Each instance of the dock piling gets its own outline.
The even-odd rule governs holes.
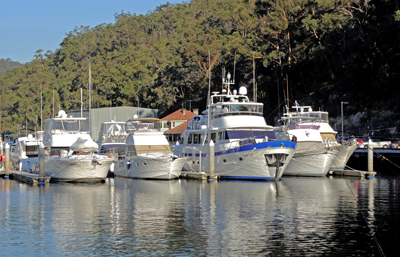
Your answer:
[[[5,170],[6,174],[9,174],[10,172],[10,145],[7,143],[6,142],[5,149]]]
[[[215,145],[213,141],[211,140],[210,139],[209,148],[209,171],[210,177],[209,175],[209,180],[214,181],[217,177],[215,175]]]
[[[368,172],[372,174],[373,172],[373,148],[371,139],[369,139],[368,144]],[[368,174],[367,178],[373,178],[373,176],[369,175]]]
[[[39,177],[45,177],[45,169],[44,152],[44,146],[42,142],[39,146]]]

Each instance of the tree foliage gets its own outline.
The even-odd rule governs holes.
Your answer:
[[[266,117],[271,119],[277,116],[276,110],[280,108],[288,96],[290,100],[306,98],[315,105],[327,108],[334,114],[341,101],[351,101],[354,109],[371,111],[391,104],[391,109],[399,109],[399,94],[397,84],[399,73],[399,12],[398,1],[372,0],[194,0],[178,4],[163,4],[144,16],[122,12],[115,15],[115,24],[101,24],[93,28],[81,26],[68,33],[54,52],[38,50],[31,62],[0,75],[2,125],[1,132],[14,132],[28,122],[28,127],[40,130],[41,125],[40,102],[43,98],[43,120],[52,116],[53,110],[63,109],[67,111],[80,108],[80,92],[83,91],[84,109],[88,107],[89,61],[91,65],[92,83],[92,107],[126,106],[136,106],[139,99],[141,106],[158,108],[161,116],[181,107],[186,100],[194,100],[200,109],[205,109],[208,86],[208,77],[211,73],[213,91],[220,91],[223,71],[235,74],[236,85],[248,87],[249,96],[253,96],[253,59],[255,64],[258,101],[264,102]]]

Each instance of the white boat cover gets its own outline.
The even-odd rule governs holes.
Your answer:
[[[90,138],[88,139],[84,139],[80,137],[78,137],[78,139],[70,146],[70,150],[77,151],[85,153],[97,151],[98,149],[98,144],[95,142]]]

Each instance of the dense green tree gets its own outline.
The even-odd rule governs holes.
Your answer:
[[[277,117],[288,95],[290,100],[305,99],[318,107],[328,108],[333,116],[341,99],[352,101],[353,111],[364,110],[372,113],[379,108],[400,109],[397,83],[399,74],[399,1],[372,0],[193,0],[179,4],[163,4],[144,16],[123,12],[115,14],[115,22],[111,24],[100,24],[93,28],[81,26],[68,33],[54,52],[38,50],[32,61],[17,68],[11,69],[0,75],[2,126],[2,132],[13,132],[27,122],[29,128],[39,129],[44,119],[51,117],[59,109],[71,110],[80,108],[82,89],[84,108],[89,107],[89,62],[91,67],[92,83],[92,107],[135,105],[139,104],[145,107],[158,108],[161,116],[181,107],[186,100],[195,100],[193,104],[204,110],[207,100],[208,78],[211,74],[213,92],[221,89],[223,73],[231,72],[235,77],[237,86],[247,86],[251,100],[255,92],[259,101],[264,103],[266,116],[270,123]],[[40,104],[43,99],[43,118],[41,118]],[[253,62],[255,66],[256,81],[253,81]],[[0,59],[0,64],[11,60]]]

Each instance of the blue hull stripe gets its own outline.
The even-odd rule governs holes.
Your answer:
[[[247,145],[224,151],[219,152],[215,152],[215,156],[219,156],[222,155],[235,153],[240,152],[244,152],[253,150],[254,148],[258,149],[277,148],[281,148],[281,146],[284,148],[290,148],[295,149],[296,145],[296,143],[289,141],[273,141],[271,142],[266,142],[254,144]],[[200,154],[185,153],[185,156],[191,156],[200,157],[200,155]],[[206,157],[208,154],[205,153],[201,155],[201,157]]]
[[[270,177],[259,177],[243,176],[227,176],[221,175],[220,178],[223,179],[228,179],[245,180],[272,180],[272,178]],[[280,177],[279,179],[281,179]]]

